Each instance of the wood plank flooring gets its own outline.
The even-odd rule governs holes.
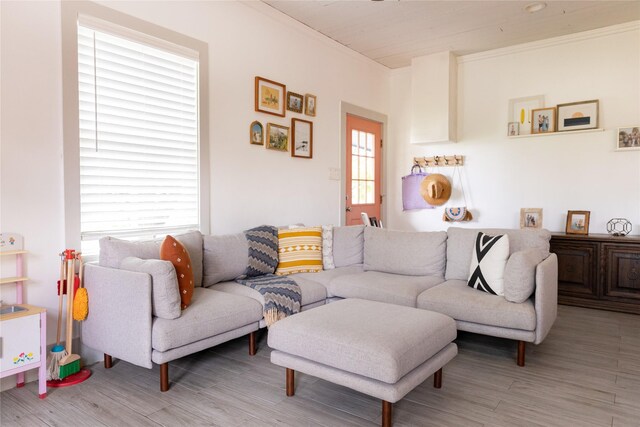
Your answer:
[[[515,362],[516,342],[473,334],[458,333],[459,355],[444,368],[443,389],[436,390],[429,379],[394,406],[394,426],[590,426],[623,427],[640,426],[640,316],[565,306],[560,306],[558,319],[546,341],[539,346],[527,345],[526,366],[520,369]],[[248,338],[242,338],[170,363],[171,389],[165,393],[159,392],[159,369],[147,370],[116,360],[112,369],[106,371],[100,363],[92,366],[93,376],[83,384],[63,389],[50,389],[46,400],[37,399],[37,383],[0,393],[0,423],[3,427],[16,426],[289,426],[379,426],[381,419],[381,402],[373,398],[300,373],[296,374],[296,396],[285,397],[285,371],[269,362],[269,351],[264,333],[260,338],[258,355],[248,356]]]

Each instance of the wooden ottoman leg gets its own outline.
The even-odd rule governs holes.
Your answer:
[[[104,353],[104,365],[105,369],[109,369],[112,368],[112,356],[108,354]]]
[[[391,427],[392,425],[392,403],[383,400],[382,403],[382,427]]]
[[[439,370],[434,373],[434,388],[440,389],[442,386],[442,368],[439,369]]]
[[[286,395],[290,397],[290,396],[294,396],[295,390],[295,371],[292,369],[286,368]]]
[[[256,344],[256,331],[254,331],[249,334],[249,353],[250,357],[255,355],[257,351]]]
[[[517,365],[521,367],[525,366],[525,342],[523,341],[518,341],[517,350]]]

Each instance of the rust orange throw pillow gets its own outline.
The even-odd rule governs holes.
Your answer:
[[[181,307],[183,310],[187,308],[191,301],[194,289],[194,277],[190,257],[185,247],[173,237],[168,235],[164,240],[160,248],[160,257],[162,260],[169,261],[174,265],[176,271],[181,300]]]

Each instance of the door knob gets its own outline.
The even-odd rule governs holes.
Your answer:
[[[346,211],[349,212],[353,211],[352,210],[351,207],[346,207]]]

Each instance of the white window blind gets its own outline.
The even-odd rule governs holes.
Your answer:
[[[126,38],[78,25],[78,62],[80,149],[81,234],[83,251],[92,248],[100,237],[107,235],[129,238],[146,238],[199,228],[198,64],[196,60]]]

